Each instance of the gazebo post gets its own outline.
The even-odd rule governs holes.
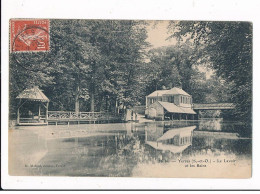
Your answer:
[[[48,125],[48,110],[49,102],[47,102],[46,107],[46,119],[45,121]]]
[[[20,115],[19,111],[20,107],[18,107],[17,112],[17,124],[19,124],[20,120]]]
[[[40,101],[39,106],[38,118],[38,122],[40,122],[40,118],[41,108],[41,103]]]
[[[21,98],[18,105],[17,114],[17,122],[18,126],[20,122],[20,109],[21,105],[20,107],[21,103]]]
[[[29,101],[39,102],[38,106],[38,122],[36,123],[32,122],[35,121],[31,119],[25,120],[30,123],[29,124],[33,125],[37,125],[46,124],[48,117],[48,104],[49,100],[40,89],[36,86],[33,86],[35,87],[25,89],[24,91],[19,94],[16,98],[20,100],[17,111],[17,124],[22,126],[23,122],[21,123],[20,113],[20,109],[23,105],[25,102]],[[43,105],[45,109],[46,107],[46,118],[45,122],[41,123],[41,106]],[[47,106],[45,106],[44,102],[47,102]],[[34,111],[34,115],[35,114],[37,115],[37,111],[36,113]],[[22,103],[21,103],[23,99],[24,102]],[[37,104],[33,106],[36,106],[37,108]]]

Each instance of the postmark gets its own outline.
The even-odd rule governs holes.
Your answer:
[[[30,52],[45,51],[49,51],[50,49],[49,25],[49,20],[44,19],[36,20],[19,20],[15,19],[10,21],[11,25],[11,32],[10,37],[11,43],[11,52],[24,52],[28,51]]]
[[[10,51],[12,58],[16,64],[30,71],[38,71],[43,69],[50,65],[48,62],[47,64],[45,59],[50,55],[51,46],[50,43],[50,21],[47,19],[10,19]]]

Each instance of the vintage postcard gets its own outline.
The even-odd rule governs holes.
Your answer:
[[[227,21],[123,20],[48,19],[22,19],[14,18],[9,20],[9,91],[8,172],[10,176],[55,176],[78,177],[106,177],[199,178],[250,178],[252,173],[252,38],[253,27],[251,22]]]

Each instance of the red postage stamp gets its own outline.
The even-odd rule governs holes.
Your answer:
[[[30,20],[18,19],[11,19],[10,22],[10,48],[11,52],[20,52],[33,51],[31,52],[38,51],[49,51],[50,49],[49,22],[49,20],[43,19],[34,19]]]

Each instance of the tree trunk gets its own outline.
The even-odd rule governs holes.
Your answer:
[[[95,76],[96,70],[96,66],[95,62],[93,62],[92,66],[92,70],[91,85],[91,96],[90,94],[91,102],[91,112],[95,112],[95,78],[96,74]]]
[[[115,103],[115,113],[118,113],[118,102],[116,98]]]
[[[79,113],[80,104],[79,103],[80,88],[80,80],[81,82],[80,78],[80,74],[78,71],[76,78],[76,85],[77,83],[76,88],[75,103],[75,112],[78,113]],[[76,67],[77,65],[77,67],[79,71],[79,66],[77,63]]]
[[[91,95],[90,99],[91,97],[91,112],[94,112],[95,110],[95,98],[94,91],[92,91]]]
[[[79,84],[76,89],[75,102],[75,112],[78,113],[79,113],[79,89],[80,91]]]
[[[103,103],[104,95],[100,95],[99,97],[99,101],[97,109],[97,111],[101,111],[105,108],[103,108]]]

